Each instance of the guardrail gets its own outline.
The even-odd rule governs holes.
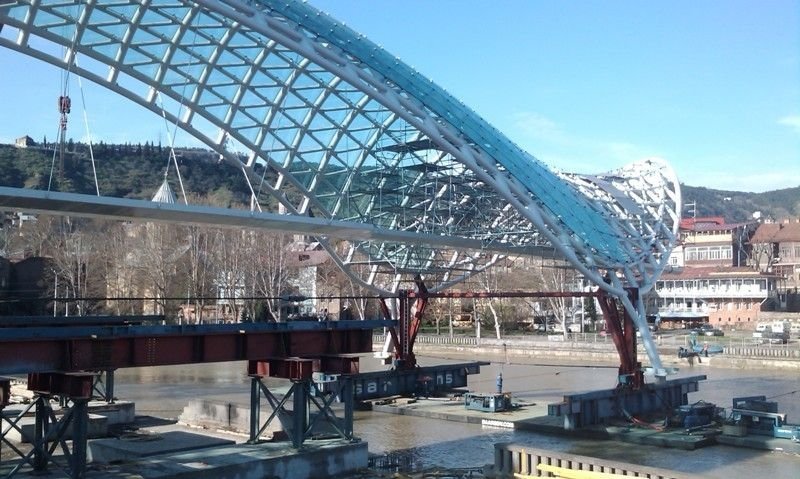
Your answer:
[[[502,349],[552,349],[558,342],[558,349],[581,351],[607,351],[613,353],[615,349],[610,336],[597,333],[566,333],[568,334],[543,335],[509,336],[501,339],[491,338],[480,338],[464,335],[419,335],[416,340],[418,345],[464,346],[478,346]],[[697,336],[697,342],[713,344],[721,346],[726,357],[739,358],[794,359],[800,359],[800,342],[795,341],[785,344],[764,344],[755,338],[741,338]],[[654,339],[662,353],[672,353],[680,347],[689,347],[691,335],[685,334],[662,335],[655,332]],[[384,344],[385,335],[373,335],[373,343]]]

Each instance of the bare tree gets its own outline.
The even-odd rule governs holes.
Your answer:
[[[259,231],[251,233],[248,237],[247,252],[249,256],[249,268],[248,275],[256,296],[262,296],[267,299],[263,302],[271,319],[280,321],[280,296],[288,293],[287,286],[292,278],[296,276],[297,272],[296,268],[292,268],[287,259],[287,248],[293,236],[283,233],[267,233]]]
[[[180,292],[178,288],[178,266],[189,247],[185,237],[181,234],[182,230],[176,226],[157,223],[148,223],[139,227],[132,237],[133,255],[139,279],[143,282],[145,295],[151,298],[144,305],[144,312],[167,315],[171,312],[166,298],[177,296]]]
[[[185,282],[185,287],[181,291],[185,290],[187,298],[187,305],[191,301],[194,307],[195,314],[194,321],[202,324],[206,302],[204,298],[210,296],[213,289],[213,279],[217,271],[214,252],[219,245],[219,235],[216,230],[191,226],[184,229],[188,248],[181,264],[185,271],[183,275]]]
[[[252,271],[251,264],[253,255],[257,253],[254,240],[255,233],[251,231],[226,229],[227,230],[216,230],[213,252],[215,268],[213,281],[220,295],[224,300],[218,299],[219,304],[229,306],[234,321],[239,321],[241,317],[241,303],[238,298],[245,295],[245,283],[248,275],[248,271]]]
[[[83,298],[100,296],[105,288],[105,263],[103,256],[107,249],[105,244],[107,224],[96,221],[74,220],[67,217],[52,223],[53,227],[49,240],[49,251],[61,290],[60,296],[74,298],[75,314],[82,316],[88,314],[97,305]]]
[[[545,291],[554,292],[568,292],[577,290],[578,273],[573,269],[564,261],[554,260],[550,262],[542,262],[540,267],[536,273],[540,284]],[[546,302],[549,310],[553,313],[560,324],[563,334],[566,335],[568,329],[567,320],[572,312],[574,311],[573,298],[567,297],[547,297]]]
[[[134,314],[141,313],[141,303],[122,298],[140,296],[141,292],[138,287],[138,268],[134,259],[138,256],[132,248],[131,230],[133,225],[126,223],[115,223],[105,234],[103,249],[107,252],[104,263],[104,272],[106,288],[105,293],[107,300],[107,308],[117,314]]]

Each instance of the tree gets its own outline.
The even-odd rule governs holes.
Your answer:
[[[105,288],[104,266],[105,261],[103,255],[109,250],[104,247],[106,236],[103,231],[108,224],[104,222],[77,220],[65,217],[50,223],[53,227],[49,239],[49,253],[52,259],[56,276],[60,286],[59,296],[73,298],[75,310],[71,311],[67,305],[66,312],[82,316],[90,313],[102,305],[83,299],[103,295]]]
[[[213,289],[213,279],[216,271],[213,251],[219,246],[217,231],[191,226],[184,229],[188,246],[185,258],[182,265],[186,273],[182,275],[186,282],[185,287],[180,290],[186,291],[187,301],[193,298],[196,323],[202,323],[205,302],[203,298],[211,296]]]
[[[261,296],[266,298],[263,303],[271,317],[276,321],[280,321],[280,296],[288,293],[287,286],[292,278],[296,276],[297,272],[296,268],[292,268],[287,261],[287,247],[293,236],[283,233],[268,233],[260,231],[254,231],[247,235],[247,246],[244,250],[249,258],[246,284],[256,296]]]
[[[238,321],[242,316],[240,297],[245,296],[246,287],[245,285],[251,265],[251,259],[255,251],[253,239],[254,232],[246,230],[219,229],[214,231],[214,243],[218,246],[212,249],[212,260],[215,266],[213,279],[218,295],[217,303],[229,306],[234,321]],[[252,306],[247,312],[247,316],[253,317],[255,312]]]
[[[566,292],[578,290],[577,283],[579,277],[577,272],[568,265],[565,261],[553,260],[549,264],[543,261],[537,273],[542,287],[545,291],[556,292]],[[553,313],[560,324],[563,334],[566,335],[567,331],[567,320],[574,311],[574,298],[566,297],[548,297],[546,301],[549,311]]]
[[[165,298],[175,297],[180,294],[180,282],[178,278],[179,263],[189,247],[181,229],[173,225],[154,223],[148,223],[135,230],[132,236],[132,244],[134,253],[132,258],[137,269],[138,276],[142,282],[144,295],[152,298],[144,304],[144,312],[150,312],[154,314],[163,314],[171,321],[174,317],[171,310],[176,305],[170,305]]]
[[[596,331],[596,323],[598,318],[598,314],[596,304],[596,299],[593,297],[589,297],[587,298],[583,298],[584,304],[584,315],[589,321],[592,327],[592,331]]]

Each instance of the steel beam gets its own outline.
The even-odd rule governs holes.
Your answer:
[[[571,291],[444,291],[432,293],[420,291],[416,292],[408,291],[408,297],[413,298],[421,297],[430,298],[451,298],[458,299],[481,298],[555,298],[586,297],[597,297],[601,294],[597,292]]]
[[[28,374],[28,390],[33,391],[39,394],[63,396],[78,399],[88,399],[92,396],[95,373],[64,373],[39,372]]]
[[[515,255],[551,256],[554,248],[535,245],[517,246],[464,237],[427,234],[414,231],[393,230],[371,224],[296,215],[290,215],[194,205],[155,203],[151,201],[132,199],[16,188],[0,186],[0,210],[18,210],[34,213],[56,214],[94,218],[107,218],[125,221],[152,221],[176,224],[259,229],[290,232],[315,236],[328,236],[347,240],[362,241],[371,240],[475,250],[486,250]]]
[[[548,405],[548,415],[563,417],[565,429],[571,430],[602,423],[611,418],[619,418],[625,416],[645,415],[656,412],[670,411],[676,407],[688,404],[688,394],[699,390],[699,381],[706,380],[705,374],[644,385],[639,389],[616,388],[564,396],[563,402]]]
[[[140,325],[144,323],[160,323],[164,321],[165,315],[120,315],[108,316],[104,315],[102,316],[15,316],[0,317],[0,328],[6,328],[59,327],[63,326],[67,327],[86,326],[119,326]],[[52,301],[48,299],[45,301]]]
[[[18,374],[53,371],[91,371],[135,367],[246,360],[263,360],[294,357],[311,358],[347,354],[370,353],[372,349],[372,329],[395,324],[390,321],[333,321],[327,322],[252,324],[188,326],[153,326],[64,328],[6,328],[0,340],[0,374]]]
[[[432,395],[439,392],[467,386],[467,376],[480,373],[480,366],[490,364],[486,362],[473,362],[438,366],[420,367],[410,370],[398,370],[364,373],[351,376],[354,392],[354,400],[363,401],[397,395]]]
[[[314,371],[314,360],[310,359],[294,358],[288,358],[284,359],[275,359],[264,361],[248,361],[248,375],[262,377],[272,377],[288,379],[295,381],[310,379]]]

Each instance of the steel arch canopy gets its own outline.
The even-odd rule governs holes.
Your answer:
[[[359,223],[375,230],[411,235],[409,242],[388,234],[374,240],[351,239],[345,249],[331,241],[334,235],[320,231],[316,237],[350,276],[375,289],[392,292],[406,274],[423,272],[432,290],[441,289],[491,265],[509,250],[554,250],[601,287],[623,298],[626,284],[648,290],[663,269],[674,244],[680,208],[680,187],[669,165],[659,160],[648,160],[600,175],[555,174],[444,90],[361,35],[303,2],[262,0],[23,0],[0,8],[0,45],[78,73],[165,117],[240,168],[259,210],[277,200],[290,215],[319,218],[331,225]],[[642,306],[626,301],[630,313]],[[482,246],[476,251],[464,247],[467,243]],[[414,234],[428,239],[415,242]]]

